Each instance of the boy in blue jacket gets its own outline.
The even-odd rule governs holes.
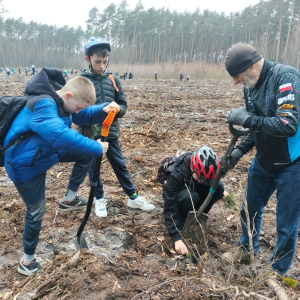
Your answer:
[[[120,135],[120,131],[118,119],[124,116],[127,108],[127,104],[120,80],[107,70],[109,59],[110,46],[109,42],[99,37],[94,38],[90,38],[85,47],[85,59],[89,66],[91,72],[85,71],[80,75],[89,79],[94,85],[96,92],[96,106],[100,105],[105,102],[115,102],[120,105],[120,111],[116,116],[111,126],[107,141],[109,142],[109,148],[106,155],[117,177],[120,184],[128,196],[127,207],[145,210],[153,210],[155,206],[147,202],[146,198],[137,195],[135,187],[131,181],[122,153],[118,139]],[[95,208],[95,212],[98,217],[107,217],[107,212],[106,207],[107,201],[104,196],[103,186],[99,175],[95,195],[96,195]],[[71,176],[76,173],[74,171],[81,169],[81,172],[86,173],[89,169],[89,177],[92,181],[93,171],[93,166],[91,167],[84,162],[80,161],[75,163]],[[101,130],[101,124],[98,124],[99,130]]]
[[[108,143],[93,140],[78,134],[75,130],[71,129],[72,121],[76,124],[83,125],[88,125],[102,122],[113,107],[120,108],[116,103],[104,103],[98,106],[93,106],[96,99],[94,86],[89,80],[83,77],[76,77],[66,83],[60,70],[44,68],[26,84],[25,93],[31,96],[24,107],[17,116],[7,134],[4,143],[4,147],[12,141],[18,140],[24,132],[33,132],[32,136],[18,143],[6,150],[4,160],[6,171],[9,177],[13,182],[26,206],[25,224],[23,234],[23,240],[24,254],[17,269],[20,273],[28,276],[41,269],[40,264],[35,260],[34,255],[38,241],[41,224],[45,211],[45,182],[47,170],[58,162],[84,162],[91,165],[94,159],[107,151]],[[88,202],[77,195],[72,199],[61,201],[60,208],[65,210],[84,209]],[[86,174],[70,176],[69,189],[76,194],[80,184],[84,181]]]

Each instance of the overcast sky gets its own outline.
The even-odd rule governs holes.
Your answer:
[[[122,1],[120,0],[113,1],[89,0],[86,1],[78,0],[17,0],[4,0],[3,3],[5,9],[9,11],[8,13],[4,14],[4,18],[13,18],[17,19],[22,17],[25,22],[35,21],[35,22],[44,24],[62,26],[67,25],[70,27],[76,27],[81,26],[85,29],[85,22],[88,18],[89,11],[95,6],[101,11],[106,7],[113,2],[117,5]],[[243,10],[246,6],[258,4],[259,0],[198,0],[200,1],[190,0],[186,1],[182,0],[141,0],[146,10],[151,7],[160,8],[167,7],[172,11],[182,12],[186,10],[193,12],[199,7],[201,11],[207,9],[219,12],[223,11],[227,14]],[[127,0],[130,9],[134,8],[138,2],[138,0]],[[100,3],[106,3],[103,5]]]

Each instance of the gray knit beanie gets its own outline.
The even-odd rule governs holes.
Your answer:
[[[257,62],[262,59],[262,57],[254,47],[249,44],[239,42],[241,43],[234,44],[227,52],[225,60],[225,65],[226,69],[231,77],[235,76],[245,71],[251,66]]]

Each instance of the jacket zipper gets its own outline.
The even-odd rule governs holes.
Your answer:
[[[104,99],[103,86],[103,81],[101,76],[100,75],[99,80],[101,91],[101,103],[100,104],[104,103]]]
[[[39,148],[35,154],[31,162],[31,167],[34,167],[35,160],[37,159],[38,155],[42,153],[42,148]]]

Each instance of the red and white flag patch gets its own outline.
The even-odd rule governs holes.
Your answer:
[[[282,85],[279,87],[280,93],[285,91],[293,89],[292,88],[292,84],[291,83],[287,83],[287,84]]]
[[[285,124],[288,124],[290,122],[282,118],[279,119]]]

